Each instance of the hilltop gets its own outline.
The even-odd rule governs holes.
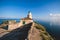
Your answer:
[[[11,31],[10,31],[0,28],[0,40],[26,40],[24,39],[33,40],[53,40],[53,39],[46,30],[43,26],[35,22],[31,23],[30,23],[20,27]],[[34,25],[34,26],[33,27],[33,25]]]
[[[0,25],[0,40],[53,40],[53,39],[49,34],[44,27],[36,22],[33,21],[32,15],[30,11],[28,11],[28,13],[27,17],[23,18],[20,18],[22,19],[18,22],[15,21],[17,20],[11,20],[5,21],[1,24]]]
[[[49,34],[44,27],[44,26],[41,25],[36,22],[34,22],[34,27],[33,25],[31,29],[33,30],[30,30],[29,37],[30,35],[30,40],[53,40],[53,39]]]

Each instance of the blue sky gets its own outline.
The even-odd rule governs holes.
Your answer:
[[[60,0],[0,0],[0,17],[4,17],[8,18],[8,17],[12,18],[17,17],[15,18],[20,18],[25,17],[28,13],[29,10],[32,12],[33,18],[39,18],[37,17],[42,18],[44,18],[48,16],[49,16],[50,13],[55,14],[60,14]]]

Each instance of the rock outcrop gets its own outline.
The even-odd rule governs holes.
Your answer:
[[[29,32],[28,36],[28,40],[53,40],[53,38],[48,34],[50,33],[46,32],[46,30],[43,26],[39,24],[34,22]]]

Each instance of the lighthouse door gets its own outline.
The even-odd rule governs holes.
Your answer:
[[[23,24],[25,24],[25,21],[23,21]]]

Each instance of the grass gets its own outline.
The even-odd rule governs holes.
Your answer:
[[[43,39],[44,40],[54,40],[49,34],[49,33],[45,31],[47,30],[43,27],[45,26],[43,26],[38,23],[34,21],[35,25],[34,27],[35,27],[40,30],[40,35]]]
[[[35,27],[40,30],[45,31],[47,30],[43,27],[43,26],[36,22],[35,23]]]

